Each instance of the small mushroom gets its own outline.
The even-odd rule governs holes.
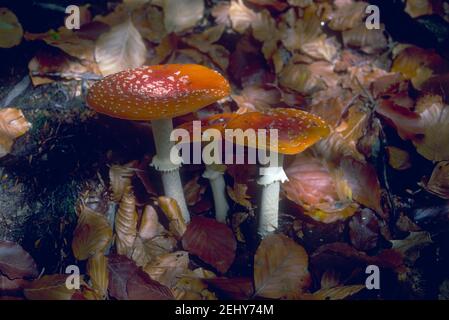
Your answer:
[[[223,223],[227,222],[229,206],[226,196],[226,184],[223,176],[226,167],[220,163],[205,164],[206,169],[201,177],[208,179],[212,190],[216,220]],[[213,115],[205,119],[201,120],[201,132],[203,133],[209,129],[217,129],[223,136],[224,129],[227,122],[238,115],[231,113],[224,113]],[[178,128],[187,130],[191,137],[190,141],[200,143],[202,141],[195,141],[195,136],[193,133],[194,130],[191,122],[187,122],[179,126]]]
[[[261,177],[257,183],[263,187],[262,191],[258,227],[258,233],[262,238],[277,229],[278,225],[279,198],[280,184],[288,180],[282,166],[283,160],[283,155],[292,155],[300,153],[326,136],[330,133],[329,127],[323,120],[316,116],[300,110],[287,108],[278,108],[266,113],[256,112],[246,113],[230,120],[226,125],[226,129],[239,129],[243,130],[252,129],[256,131],[263,129],[267,129],[267,134],[266,143],[258,145],[257,139],[249,139],[244,141],[245,145],[251,148],[258,148],[268,150],[275,153],[273,157],[270,153],[270,160],[275,159],[274,163],[269,162],[267,166],[262,168],[261,173]],[[270,141],[269,129],[275,129],[278,136],[277,141]]]
[[[180,159],[171,159],[170,154],[175,142],[169,141],[173,129],[172,118],[196,111],[229,95],[230,87],[226,79],[217,72],[203,66],[192,64],[169,64],[162,65],[146,66],[121,72],[108,76],[94,84],[88,93],[87,100],[88,105],[96,111],[112,117],[129,120],[151,121],[157,154],[153,158],[152,164],[161,174],[165,195],[177,201],[186,222],[190,220],[179,173]]]

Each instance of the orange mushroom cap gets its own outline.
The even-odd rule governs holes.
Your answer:
[[[267,129],[267,146],[261,146],[261,148],[288,155],[300,153],[323,138],[330,134],[330,127],[319,117],[304,111],[288,108],[277,108],[265,113],[257,112],[246,113],[232,119],[226,124],[226,129],[241,129],[244,131],[248,129],[253,129],[257,132],[258,129]],[[270,142],[270,136],[269,129],[278,129],[278,144],[277,149]],[[254,148],[258,147],[256,137],[256,141],[245,139],[245,145]]]
[[[96,111],[117,118],[131,120],[153,120],[176,117],[195,111],[213,103],[229,95],[230,87],[226,79],[216,71],[200,65],[190,64],[169,64],[163,65],[146,66],[121,72],[108,76],[94,84],[87,94],[87,104]]]

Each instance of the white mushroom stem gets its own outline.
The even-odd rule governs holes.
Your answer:
[[[226,199],[226,187],[225,182],[223,176],[223,172],[215,170],[212,165],[206,165],[206,169],[202,176],[205,178],[209,179],[213,195],[214,200],[216,220],[223,223],[226,223],[229,209],[228,203]]]
[[[261,197],[258,225],[258,234],[263,238],[274,231],[278,228],[279,206],[279,202],[280,184],[288,180],[282,166],[283,162],[283,155],[279,154],[277,164],[271,164],[266,167],[261,167],[261,177],[257,182],[258,184],[263,186]]]
[[[186,202],[180,177],[179,170],[182,162],[177,159],[171,159],[171,151],[175,144],[169,139],[173,129],[172,119],[151,120],[154,142],[155,140],[156,154],[153,158],[151,165],[160,172],[165,194],[166,196],[176,200],[180,208],[183,217],[186,223],[190,222],[190,217]]]

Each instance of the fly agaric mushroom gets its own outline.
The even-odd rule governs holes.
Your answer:
[[[277,130],[277,141],[270,141],[270,135],[266,136],[266,144],[258,144],[257,137],[255,141],[250,139],[244,141],[245,145],[251,148],[258,148],[270,151],[270,159],[273,159],[271,152],[276,153],[277,160],[261,170],[262,177],[256,182],[263,187],[262,191],[258,227],[258,233],[262,238],[277,229],[278,225],[278,217],[280,184],[288,180],[282,166],[283,160],[283,155],[292,155],[300,153],[326,136],[330,133],[329,127],[321,118],[301,110],[285,108],[278,108],[266,113],[256,112],[245,113],[229,121],[226,126],[226,129],[239,129],[243,130],[252,129],[256,131],[263,129],[269,130],[272,129]]]
[[[153,158],[152,164],[161,174],[165,195],[176,200],[187,223],[190,219],[179,174],[180,159],[171,159],[170,154],[175,142],[169,141],[173,129],[172,118],[196,111],[229,95],[230,87],[226,79],[217,72],[201,65],[189,64],[169,64],[163,65],[146,66],[120,72],[106,77],[93,85],[88,93],[87,100],[88,105],[96,111],[112,117],[129,120],[151,121],[156,150],[156,154]]]
[[[226,167],[220,163],[205,163],[206,169],[201,177],[208,179],[212,190],[216,220],[223,223],[226,223],[229,209],[229,206],[226,197],[226,185],[223,176]],[[237,116],[235,113],[223,113],[214,115],[200,121],[201,123],[201,133],[207,132],[208,129],[217,129],[222,135],[226,124],[229,120]],[[194,131],[193,122],[188,122],[177,127],[177,129],[183,129],[188,131],[190,136],[190,141],[198,143],[202,141],[197,141],[197,138],[202,138],[195,136]]]

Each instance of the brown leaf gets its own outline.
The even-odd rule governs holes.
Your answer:
[[[193,206],[200,201],[202,196],[206,190],[206,187],[199,184],[198,181],[200,176],[196,176],[184,185],[183,190],[184,188],[184,192],[186,199],[186,201],[189,206]]]
[[[117,253],[121,255],[131,256],[134,242],[137,235],[137,221],[138,217],[135,204],[136,200],[131,187],[129,185],[125,190],[118,210],[116,216],[115,221],[116,243]]]
[[[321,289],[313,293],[311,296],[312,299],[321,300],[342,300],[357,293],[366,288],[366,286],[364,285],[352,285],[348,286],[343,286],[335,287],[331,288]]]
[[[87,207],[83,207],[79,215],[77,225],[74,231],[72,243],[72,248],[74,256],[79,260],[85,260],[99,252],[103,252],[110,242],[112,237],[112,229],[106,217],[92,210]]]
[[[329,23],[329,27],[334,30],[338,31],[342,31],[354,28],[356,26],[362,23],[363,19],[366,15],[365,10],[368,4],[365,2],[350,2],[339,7],[331,16],[331,20]]]
[[[38,272],[36,264],[34,260],[20,245],[13,242],[8,241],[0,240],[0,274],[5,276],[12,280],[16,279],[25,278],[34,278],[38,276]]]
[[[429,180],[426,185],[426,189],[431,192],[444,199],[449,199],[449,161],[442,161],[436,165]]]
[[[424,109],[424,110],[420,112],[421,121],[421,125],[424,129],[424,139],[413,141],[419,153],[429,160],[436,161],[449,160],[449,148],[447,147],[449,144],[449,106],[444,104],[443,103],[440,97],[434,99],[430,99],[429,103],[422,103],[426,106],[420,107]]]
[[[198,256],[202,260],[216,268],[216,269],[222,273],[226,272],[234,261],[236,246],[237,244],[231,229],[224,224],[217,222],[216,220],[202,217],[194,217],[187,227],[187,229],[182,239],[183,248],[190,253]]]
[[[163,0],[164,18],[165,29],[166,29],[168,33],[175,32],[181,32],[193,27],[203,18],[205,8],[204,4],[204,0],[179,1],[175,0]]]
[[[136,163],[134,161],[122,166],[120,165],[111,165],[109,172],[109,176],[112,192],[113,198],[112,196],[113,201],[119,202],[121,199],[126,188],[131,185],[131,179],[133,176],[135,171],[134,166]]]
[[[289,238],[283,235],[274,234],[263,239],[255,254],[254,267],[255,295],[262,297],[277,299],[285,297],[290,298],[296,297],[306,290],[310,284],[311,280],[308,268],[308,256],[304,248],[299,245]]]
[[[219,278],[206,279],[205,281],[208,285],[210,289],[221,295],[226,299],[239,300],[248,300],[253,296],[254,292],[254,287],[252,279],[243,277],[235,278],[226,278],[223,277]]]
[[[183,217],[180,209],[177,203],[174,199],[168,197],[162,196],[158,198],[158,204],[169,221],[169,229],[178,239],[182,237],[186,230],[186,224]]]
[[[108,296],[107,293],[109,281],[108,258],[102,253],[98,253],[88,259],[87,266],[87,273],[89,276],[92,283],[92,288],[95,292],[98,295],[99,299],[104,299]]]
[[[381,52],[387,48],[387,40],[382,29],[368,29],[364,24],[360,24],[360,25],[350,30],[342,32],[343,42],[345,46],[360,48],[365,52],[369,54],[373,54]]]
[[[352,196],[354,200],[361,204],[374,210],[382,216],[383,212],[381,204],[381,190],[376,171],[370,164],[361,162],[349,157],[345,157],[340,164],[343,171],[343,177],[347,182],[352,191]]]
[[[425,15],[431,15],[433,12],[432,4],[431,1],[425,0],[407,0],[406,3],[405,12],[406,12],[413,18],[414,18]]]
[[[405,170],[410,168],[411,167],[410,156],[408,152],[401,149],[393,146],[390,146],[386,148],[386,152],[388,156],[388,161],[390,166],[395,169],[398,170]]]
[[[232,188],[229,186],[227,186],[227,192],[230,198],[235,202],[239,204],[248,209],[252,208],[252,205],[250,201],[249,202],[250,197],[246,192],[248,188],[247,184],[234,183],[234,187]]]
[[[176,283],[182,274],[186,273],[188,269],[189,261],[189,257],[187,252],[183,251],[176,251],[178,252],[164,254],[158,257],[153,261],[146,265],[143,269],[152,279],[170,288],[174,287]]]
[[[27,299],[32,300],[71,300],[73,296],[76,292],[76,290],[67,288],[66,283],[67,275],[61,274],[56,274],[52,275],[45,275],[31,283],[30,286],[24,289],[24,294]]]
[[[0,48],[10,48],[19,45],[21,42],[23,34],[23,30],[21,25],[16,16],[13,12],[6,8],[0,8]]]
[[[212,272],[205,270],[201,268],[198,268],[193,271],[189,271],[181,278],[177,281],[176,285],[173,290],[176,300],[215,300],[217,299],[213,293],[208,290],[205,281],[207,279],[215,278],[215,276]]]
[[[146,240],[151,239],[164,233],[165,229],[159,222],[157,213],[155,209],[151,205],[147,205],[144,209],[141,220],[138,234],[141,239]]]
[[[31,123],[28,122],[24,116],[21,110],[13,108],[7,108],[0,110],[0,158],[6,155],[10,152],[13,145],[15,139],[25,134],[31,127]]]
[[[138,236],[135,240],[133,249],[132,258],[138,266],[144,266],[159,256],[171,252],[175,249],[177,242],[175,238],[162,234],[146,240],[143,239]]]
[[[232,0],[230,6],[228,13],[232,24],[232,28],[239,33],[244,33],[251,25],[251,23],[257,19],[257,13],[245,5],[242,0]]]
[[[106,76],[128,69],[138,67],[143,65],[146,59],[147,51],[146,47],[140,34],[133,24],[132,20],[130,19],[121,24],[115,26],[109,31],[101,35],[97,41],[95,47],[95,61],[97,62],[102,74]]]

